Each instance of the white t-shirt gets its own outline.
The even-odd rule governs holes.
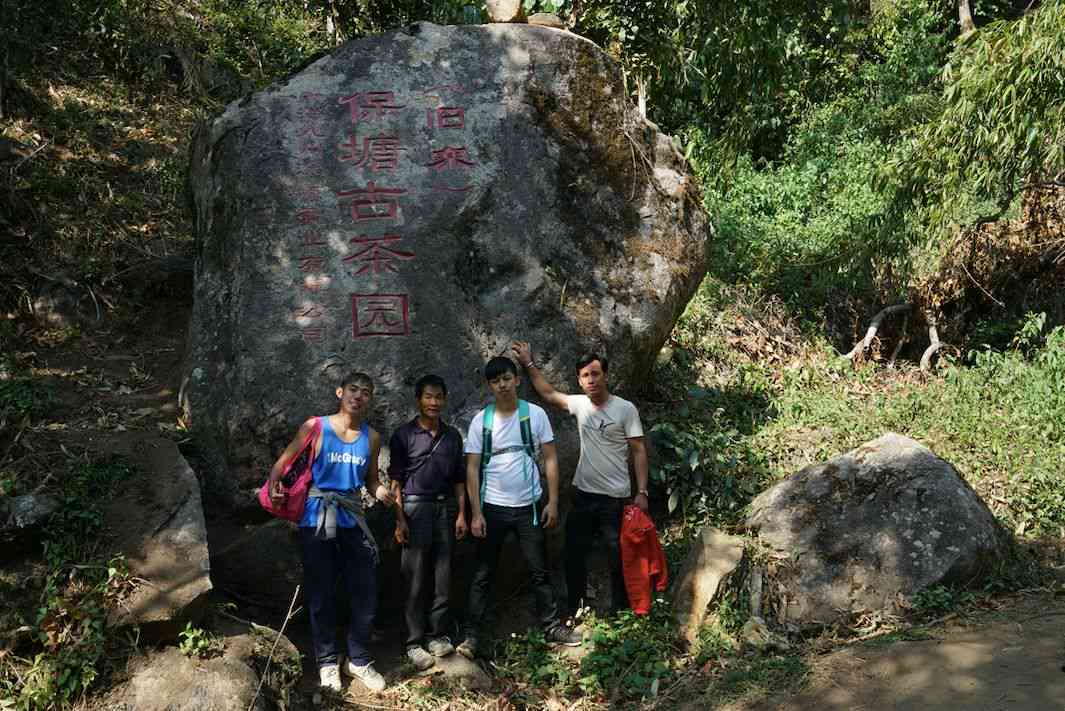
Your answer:
[[[573,482],[576,487],[585,492],[625,498],[631,495],[631,490],[628,463],[628,439],[644,435],[642,424],[636,407],[631,402],[612,394],[603,407],[597,408],[587,395],[566,395],[567,409],[577,420],[581,445],[580,456]]]
[[[508,416],[501,416],[497,409],[493,417],[492,436],[492,453],[487,467],[482,476],[486,481],[482,503],[511,507],[527,506],[539,500],[542,491],[538,465],[522,449],[522,440],[517,409]],[[534,446],[538,458],[542,444],[554,441],[553,431],[547,416],[542,407],[529,403],[530,422]],[[465,444],[465,453],[470,454],[483,454],[484,410],[480,410],[471,422]]]

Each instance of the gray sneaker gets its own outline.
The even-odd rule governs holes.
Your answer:
[[[560,623],[545,630],[544,635],[545,640],[550,644],[557,644],[575,647],[580,646],[583,642],[583,634]]]
[[[369,689],[373,691],[380,691],[384,690],[386,686],[386,682],[383,676],[374,669],[372,662],[363,666],[358,666],[347,660],[343,668],[346,674],[358,680]]]
[[[457,652],[464,657],[471,660],[475,659],[477,652],[478,643],[476,638],[472,637],[467,637],[456,649]]]
[[[418,671],[424,671],[434,666],[436,662],[436,658],[420,646],[412,646],[407,649],[406,654],[409,660]]]
[[[430,640],[427,646],[429,653],[436,657],[445,657],[453,653],[455,649],[448,637],[439,637]]]

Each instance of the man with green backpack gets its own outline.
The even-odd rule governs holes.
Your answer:
[[[456,650],[471,660],[476,654],[504,539],[512,530],[528,566],[535,599],[535,614],[548,642],[576,646],[582,642],[580,634],[560,623],[558,604],[546,565],[544,530],[556,527],[558,520],[558,467],[552,428],[543,408],[517,398],[520,381],[515,364],[508,358],[499,356],[489,360],[485,367],[484,376],[494,396],[494,402],[478,413],[471,422],[465,446],[467,458],[466,482],[471,514],[470,532],[477,539],[476,566],[470,589],[466,620],[466,638]],[[542,455],[548,492],[547,502],[541,511],[539,504],[542,493],[537,455]]]

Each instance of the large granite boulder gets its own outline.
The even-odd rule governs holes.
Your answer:
[[[211,459],[213,491],[231,496],[260,485],[274,456],[307,415],[335,411],[334,383],[351,368],[368,372],[378,385],[373,422],[384,434],[413,415],[413,384],[424,372],[438,372],[450,385],[450,418],[463,428],[488,398],[478,372],[484,361],[519,336],[532,341],[547,375],[558,384],[571,381],[572,364],[581,350],[596,348],[611,358],[611,379],[622,393],[645,382],[657,353],[704,274],[709,225],[689,169],[673,143],[629,104],[619,67],[593,43],[562,30],[511,24],[446,27],[420,23],[401,31],[350,42],[281,83],[229,105],[221,116],[201,126],[193,144],[189,182],[197,237],[195,297],[182,395],[203,454]],[[564,473],[571,472],[578,451],[575,427],[567,422],[558,433]]]
[[[771,549],[777,562],[777,586],[786,597],[780,618],[802,625],[829,623],[865,611],[893,608],[902,599],[934,584],[975,584],[1007,555],[1010,537],[998,524],[991,511],[951,465],[911,438],[889,433],[852,451],[823,463],[804,468],[758,496],[752,503],[747,525]]]

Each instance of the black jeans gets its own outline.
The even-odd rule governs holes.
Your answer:
[[[574,488],[573,507],[566,521],[566,559],[565,564],[569,613],[573,613],[581,604],[586,594],[587,582],[587,558],[598,533],[603,542],[611,579],[611,611],[618,611],[629,606],[621,567],[620,546],[620,527],[626,499],[590,493]]]
[[[335,589],[337,578],[342,576],[344,581],[344,597],[350,607],[350,619],[347,641],[348,656],[354,664],[362,666],[373,661],[366,647],[369,640],[377,602],[377,575],[373,555],[360,528],[336,528],[336,538],[327,541],[315,538],[315,528],[302,526],[299,530],[304,572],[304,592],[310,617],[315,656],[318,666],[338,663],[337,640],[337,625]]]
[[[449,622],[449,600],[451,581],[451,555],[454,537],[454,520],[457,514],[457,504],[453,498],[440,501],[404,502],[404,511],[409,528],[410,539],[401,552],[401,570],[407,589],[405,615],[408,632],[406,643],[408,647],[423,644],[427,625],[429,638],[446,636]],[[426,616],[424,598],[428,595],[432,595],[432,601]]]
[[[484,504],[481,509],[486,522],[486,538],[477,539],[476,566],[470,588],[467,610],[466,637],[478,638],[484,623],[504,539],[511,530],[515,532],[519,546],[528,566],[535,599],[535,614],[541,626],[546,629],[556,624],[558,617],[558,607],[546,565],[544,532],[540,525],[533,523],[533,506],[513,507]]]

